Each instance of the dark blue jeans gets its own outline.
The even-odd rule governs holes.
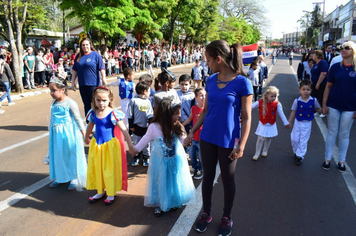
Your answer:
[[[85,115],[85,117],[91,108],[91,105],[92,101],[93,91],[95,90],[96,86],[80,86],[79,88],[81,97],[84,104]]]

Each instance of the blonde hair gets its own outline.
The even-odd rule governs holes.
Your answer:
[[[263,94],[263,114],[266,114],[267,112],[267,105],[268,101],[267,96],[271,93],[275,93],[276,95],[276,100],[274,101],[278,101],[279,91],[279,89],[277,87],[273,86],[268,86]]]
[[[100,86],[94,89],[92,99],[92,103],[91,105],[93,110],[96,111],[98,110],[98,108],[95,103],[95,96],[99,93],[104,93],[108,94],[108,97],[110,101],[108,106],[113,109],[114,109],[114,97],[113,93],[110,89],[105,86]]]
[[[356,71],[356,44],[354,42],[350,41],[344,43],[343,42],[342,47],[348,46],[352,48],[353,52],[353,63],[354,71]],[[341,62],[341,66],[342,64],[344,62]]]

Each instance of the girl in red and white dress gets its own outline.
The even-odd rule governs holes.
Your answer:
[[[283,109],[281,104],[278,100],[279,92],[278,88],[274,86],[268,86],[263,95],[263,98],[257,101],[252,104],[252,109],[259,107],[259,123],[257,129],[255,133],[258,137],[256,145],[256,150],[255,154],[252,159],[257,161],[260,155],[262,147],[263,145],[263,150],[261,156],[266,157],[268,153],[268,149],[270,145],[272,138],[278,135],[278,132],[276,124],[276,116],[278,112],[278,114],[282,120],[285,127],[290,129],[290,125],[284,113],[283,114]]]

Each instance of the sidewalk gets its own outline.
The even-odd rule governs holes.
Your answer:
[[[18,100],[29,97],[36,96],[44,94],[48,94],[50,91],[48,87],[46,88],[37,88],[33,90],[27,91],[23,93],[12,93],[11,97],[12,101]],[[185,63],[187,64],[173,65],[167,69],[174,69],[182,67],[194,65],[194,63]],[[107,77],[107,81],[113,80],[117,78],[118,77],[122,78],[123,76],[123,74],[119,74],[118,76],[112,77],[114,76]],[[134,76],[141,75],[148,73],[147,71],[142,71],[134,74],[136,75]],[[153,69],[153,72],[157,74],[161,71],[160,68],[155,68],[157,69]],[[3,103],[6,104],[6,102]]]

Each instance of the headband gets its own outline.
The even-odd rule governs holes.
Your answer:
[[[98,89],[103,89],[107,91],[111,91],[106,87],[102,86],[99,86],[95,88],[94,91],[94,92]]]
[[[65,86],[65,84],[64,84],[62,79],[58,77],[54,76],[53,75],[50,79],[50,83],[54,83],[60,85],[61,86]]]

